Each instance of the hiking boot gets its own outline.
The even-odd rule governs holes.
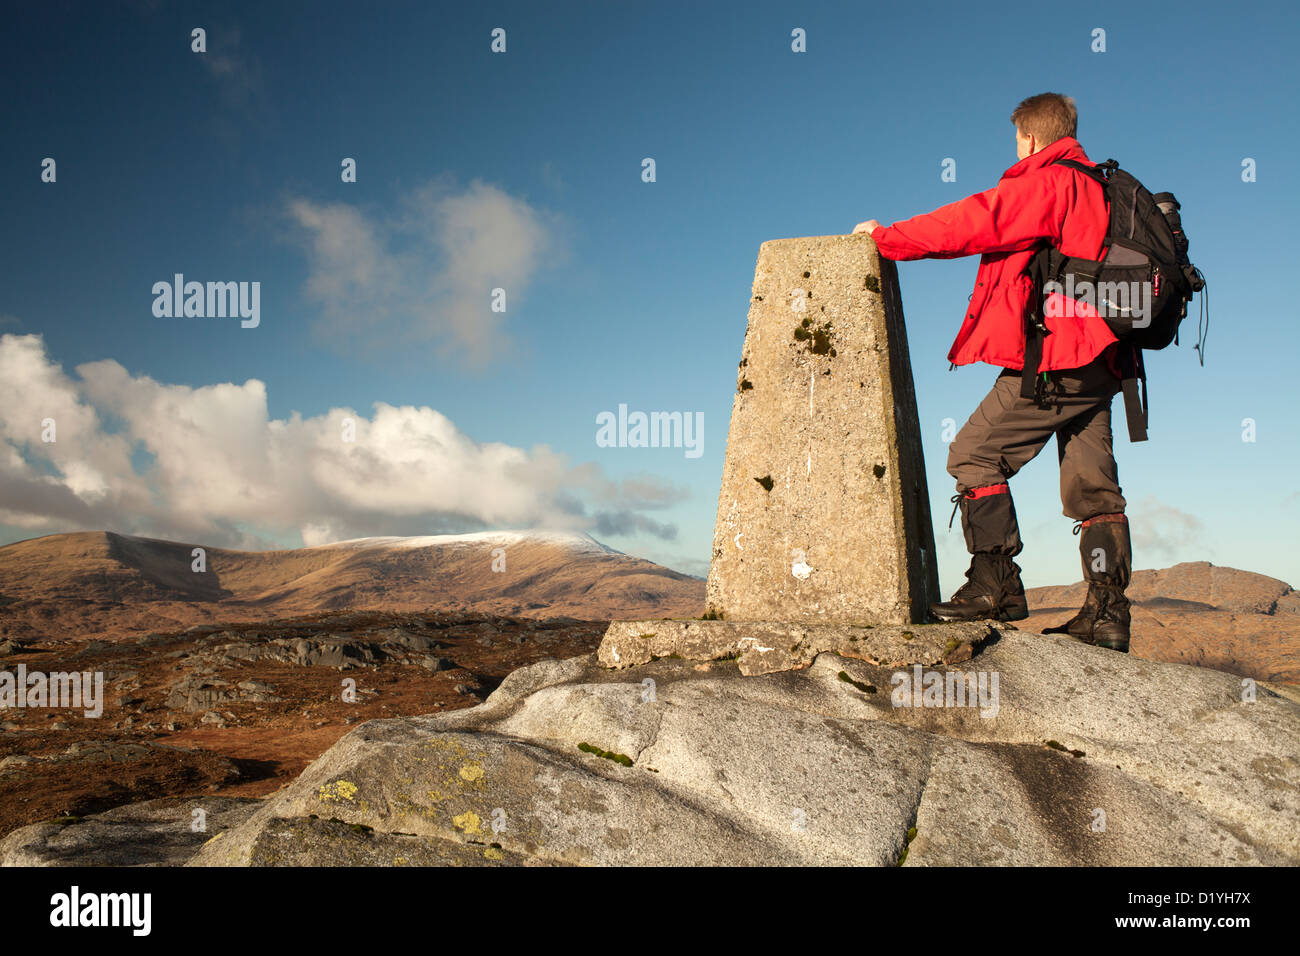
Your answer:
[[[1042,633],[1062,633],[1088,644],[1128,653],[1130,641],[1130,603],[1125,594],[1131,575],[1131,545],[1127,520],[1123,514],[1098,515],[1081,523],[1080,551],[1085,579],[1090,587],[1081,611],[1065,624],[1044,629]]]
[[[929,609],[932,616],[944,622],[986,620],[1012,621],[1025,619],[1028,615],[1027,603],[1018,567],[1009,556],[984,553],[975,553],[967,574],[968,581],[955,593],[950,601],[932,603]]]
[[[964,537],[972,558],[966,582],[948,602],[937,602],[930,605],[930,614],[941,621],[1000,620],[1007,622],[1027,618],[1028,610],[1018,566],[1012,560],[1023,548],[1016,515],[1008,484],[1003,483],[960,490],[954,498],[954,516],[960,507]]]

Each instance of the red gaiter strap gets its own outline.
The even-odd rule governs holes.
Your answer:
[[[1006,482],[998,484],[969,489],[964,492],[960,492],[951,499],[954,505],[953,511],[950,517],[949,530],[963,499],[975,499],[1000,494],[1009,494],[1009,486]]]
[[[1082,526],[1086,528],[1095,523],[1118,523],[1127,524],[1127,519],[1125,513],[1109,513],[1095,516],[1082,522]]]

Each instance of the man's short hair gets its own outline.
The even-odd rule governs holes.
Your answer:
[[[1073,99],[1062,94],[1049,92],[1035,95],[1023,100],[1011,114],[1011,120],[1023,136],[1033,136],[1040,146],[1046,146],[1064,137],[1077,137],[1077,110]]]

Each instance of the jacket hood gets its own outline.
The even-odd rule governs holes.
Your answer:
[[[1079,142],[1074,137],[1063,137],[1034,154],[1019,161],[1004,172],[1001,179],[1014,178],[1045,166],[1058,159],[1069,159],[1092,164]]]

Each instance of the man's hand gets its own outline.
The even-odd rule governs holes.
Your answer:
[[[853,228],[853,234],[864,233],[870,234],[882,225],[877,221],[873,219],[860,223]]]

